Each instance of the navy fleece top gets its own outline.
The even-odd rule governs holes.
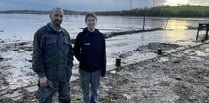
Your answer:
[[[105,39],[103,35],[99,30],[95,29],[95,31],[93,32],[88,31],[86,27],[83,31],[84,32],[80,32],[77,37],[76,40],[74,47],[74,54],[76,58],[77,58],[80,63],[79,65],[80,69],[81,69],[88,72],[93,72],[101,69],[101,76],[105,76],[106,68],[106,54]]]

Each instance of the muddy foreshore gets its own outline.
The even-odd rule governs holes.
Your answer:
[[[117,68],[114,70],[108,71],[106,77],[102,78],[100,87],[99,91],[100,93],[100,97],[99,99],[101,103],[209,103],[209,46],[207,42],[196,46],[187,48],[182,50],[167,54],[151,59],[132,64],[122,67]],[[38,87],[35,85],[30,85],[10,90],[6,88],[10,83],[4,78],[11,74],[5,74],[3,71],[10,68],[8,64],[8,66],[1,66],[0,78],[0,87],[6,87],[0,90],[0,103],[36,103],[36,100],[34,96],[34,91],[30,91],[34,88]],[[1,51],[13,51],[22,52],[27,51],[32,52],[31,43],[25,42],[18,43],[6,44],[0,48]],[[81,103],[81,90],[79,86],[79,80],[77,79],[71,82],[71,95],[72,103]],[[21,95],[15,100],[9,97],[8,95],[15,93],[21,93]],[[150,47],[158,47],[154,43],[149,45],[141,48],[152,50]],[[2,58],[0,55],[0,62],[5,61],[12,58]],[[160,44],[158,46],[168,48],[170,47],[166,45]],[[31,59],[23,59],[27,62],[31,63]],[[35,76],[35,73],[29,73],[28,76]],[[140,48],[136,51],[142,51]],[[8,98],[4,98],[6,94]]]

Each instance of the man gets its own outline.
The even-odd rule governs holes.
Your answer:
[[[35,33],[34,37],[33,48],[32,67],[34,71],[35,72],[36,72],[39,78],[39,88],[37,92],[36,91],[36,96],[39,102],[40,103],[51,103],[53,96],[57,91],[59,95],[59,99],[58,97],[60,103],[70,103],[69,86],[69,81],[72,73],[73,57],[72,48],[69,34],[65,29],[61,27],[61,24],[63,20],[64,13],[62,9],[60,8],[53,8],[50,13],[49,17],[50,17],[51,22],[47,24],[48,25],[42,27]]]

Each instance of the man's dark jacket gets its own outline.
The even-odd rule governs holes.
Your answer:
[[[46,76],[49,80],[56,81],[65,81],[70,79],[72,73],[73,57],[72,48],[69,34],[65,29],[61,28],[59,30],[55,30],[51,25],[50,23],[45,26],[44,26],[37,31],[34,36],[33,49],[32,66],[33,70],[37,73],[39,77],[43,77]]]
[[[77,58],[80,63],[79,67],[83,70],[89,72],[93,72],[99,70],[101,70],[101,76],[105,76],[106,68],[106,54],[105,39],[103,34],[96,29],[94,32],[89,32],[86,27],[83,31],[84,32],[80,32],[77,37],[76,40],[74,47],[74,54],[76,58]]]

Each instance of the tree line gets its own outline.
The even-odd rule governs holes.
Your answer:
[[[113,16],[144,16],[161,17],[209,17],[209,6],[196,6],[184,5],[182,6],[163,6],[148,8],[138,8],[130,10],[112,11],[104,11],[94,12],[98,15]],[[0,11],[0,13],[12,13],[29,14],[48,14],[49,12],[50,11],[32,10],[8,10],[6,11]],[[87,12],[74,11],[68,10],[64,10],[65,14],[70,15],[83,15],[87,13]]]
[[[108,11],[100,12],[96,12],[96,14],[101,15],[109,15],[126,16],[144,16],[161,17],[209,17],[209,7],[207,6],[190,6],[186,5],[188,6],[173,6],[175,7],[167,6],[163,6],[150,8],[136,9],[129,10],[115,11]]]

